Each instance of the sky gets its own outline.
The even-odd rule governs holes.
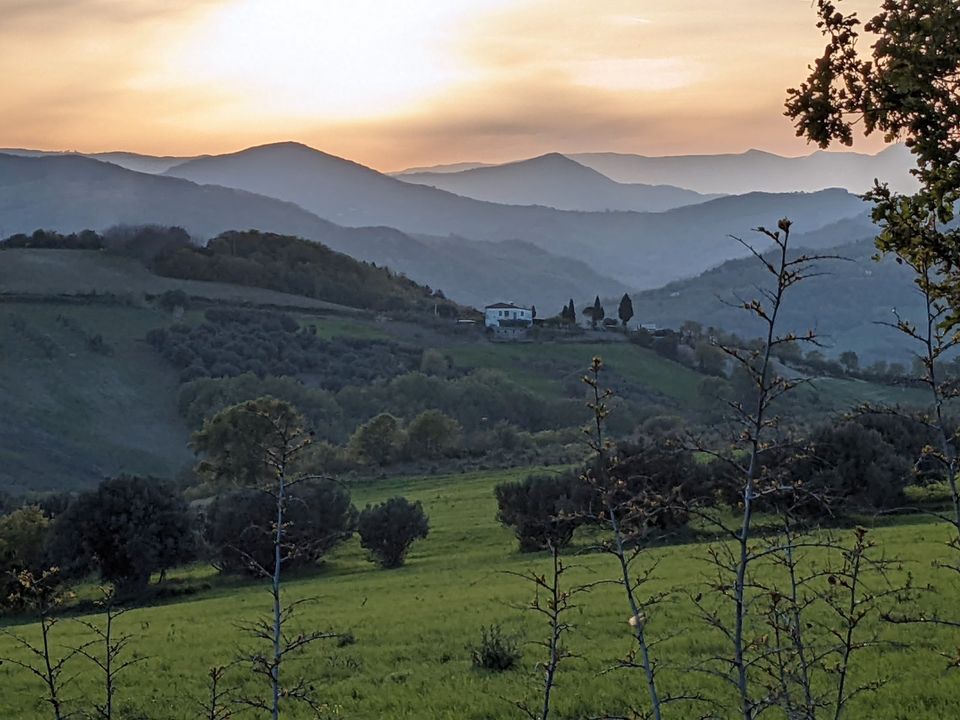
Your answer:
[[[0,146],[87,152],[124,150],[161,155],[220,153],[276,141],[295,140],[385,171],[457,161],[501,162],[552,152],[625,152],[658,155],[740,152],[754,147],[791,156],[812,152],[782,113],[785,90],[802,82],[810,62],[824,50],[811,0],[0,0]],[[845,0],[844,5],[868,15],[880,0]],[[859,141],[854,149],[872,153],[882,148],[878,140]]]

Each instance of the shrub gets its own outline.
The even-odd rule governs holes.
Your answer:
[[[80,575],[92,569],[98,569],[103,580],[114,583],[121,592],[140,591],[146,586],[152,573],[162,571],[193,558],[195,554],[195,539],[188,507],[183,497],[171,483],[150,478],[121,476],[103,481],[96,490],[82,494],[54,521],[51,531],[51,562]]]
[[[685,505],[692,500],[710,501],[712,493],[708,473],[696,460],[690,451],[671,448],[668,442],[661,439],[655,442],[623,443],[617,449],[619,460],[609,471],[612,493],[610,499],[615,506],[619,506],[623,515],[622,530],[629,535],[642,536],[650,529],[671,530],[686,525],[689,515]]]
[[[362,546],[385,568],[396,568],[403,564],[407,551],[415,540],[427,537],[429,529],[428,520],[419,501],[411,503],[404,497],[396,497],[374,506],[368,505],[360,514],[358,528]]]
[[[522,481],[502,483],[494,488],[498,504],[498,519],[503,525],[512,528],[519,542],[520,550],[525,552],[545,549],[550,546],[560,548],[569,544],[576,529],[588,520],[591,497],[590,489],[575,473],[562,475],[530,475]]]
[[[795,511],[814,516],[822,512],[825,505],[832,505],[834,511],[888,509],[900,505],[904,499],[904,490],[912,477],[912,465],[884,440],[880,432],[855,422],[844,422],[837,425],[822,428],[812,436],[808,450],[791,462],[790,473],[795,484],[802,483],[804,494],[794,499]]]
[[[15,590],[18,585],[15,579],[17,572],[28,571],[37,575],[41,575],[45,541],[47,536],[49,521],[37,506],[27,506],[0,517],[0,607],[7,605],[14,605]]]
[[[221,572],[259,574],[259,567],[272,567],[274,549],[273,526],[276,507],[272,497],[260,490],[242,489],[218,497],[207,511],[204,524],[204,537],[209,547],[213,560]],[[286,514],[288,525],[285,536],[286,568],[303,567],[317,562],[331,549],[351,536],[356,525],[357,513],[346,490],[332,481],[310,481],[296,486],[290,491]]]
[[[488,627],[482,627],[480,642],[475,646],[470,647],[472,662],[474,667],[497,672],[507,671],[517,666],[522,658],[522,653],[518,639],[503,633],[501,626],[496,624]]]

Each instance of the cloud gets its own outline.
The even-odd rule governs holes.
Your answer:
[[[373,0],[322,3],[307,0],[113,0],[0,0],[0,70],[6,81],[0,100],[0,144],[85,150],[123,148],[158,153],[220,152],[278,139],[297,139],[384,169],[454,160],[505,160],[552,151],[613,150],[651,154],[742,150],[752,146],[784,151],[803,151],[781,109],[785,88],[803,79],[806,65],[823,49],[809,0],[731,0],[706,3],[701,0],[447,0],[440,13],[434,0],[414,0],[401,6]],[[869,0],[846,0],[856,9]]]

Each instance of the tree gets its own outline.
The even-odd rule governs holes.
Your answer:
[[[172,313],[178,308],[185,310],[189,309],[190,304],[188,295],[182,290],[177,289],[165,291],[157,297],[157,303],[160,308],[166,312]]]
[[[698,369],[705,374],[723,378],[726,374],[727,358],[726,354],[712,343],[704,340],[698,340],[694,348],[694,356]]]
[[[881,227],[875,243],[882,254],[894,254],[897,262],[911,269],[924,307],[923,322],[909,322],[895,309],[893,327],[916,344],[920,380],[930,391],[931,407],[921,423],[936,432],[937,441],[924,448],[921,458],[939,464],[949,485],[952,503],[950,523],[953,550],[960,549],[960,437],[945,417],[945,405],[960,396],[960,388],[941,372],[940,363],[960,342],[956,329],[960,320],[960,270],[956,248],[960,247],[960,229],[954,221],[956,204],[960,198],[960,53],[960,3],[942,0],[883,0],[880,11],[864,24],[855,13],[845,14],[830,0],[818,0],[819,27],[828,43],[802,86],[788,91],[786,114],[794,120],[798,135],[827,148],[831,143],[852,144],[855,125],[861,124],[864,134],[881,133],[886,141],[902,140],[916,159],[912,172],[920,187],[911,195],[898,194],[878,180],[865,198],[872,203],[872,219]],[[863,31],[873,36],[869,56],[858,48]],[[956,628],[957,621],[937,618],[933,621]]]
[[[894,447],[885,442],[881,433],[856,422],[848,422],[819,429],[811,439],[809,450],[791,463],[790,472],[793,483],[804,487],[804,496],[817,497],[818,502],[794,504],[794,512],[804,511],[813,516],[823,512],[822,500],[833,505],[835,512],[874,511],[893,508],[903,503],[903,491],[912,478],[912,462],[897,453]]]
[[[606,497],[597,499],[597,506],[602,500],[611,503],[615,508],[644,507],[652,510],[647,513],[626,513],[620,523],[620,531],[633,542],[641,540],[652,530],[673,530],[686,524],[688,519],[687,504],[696,499],[710,500],[703,466],[697,463],[691,451],[671,448],[665,438],[654,436],[651,440],[637,443],[623,443],[614,449],[618,461],[606,469],[607,486],[602,489]],[[596,460],[589,471],[591,477],[598,477],[602,474]]]
[[[368,550],[375,559],[385,568],[396,568],[401,566],[410,547],[415,540],[427,537],[429,529],[428,517],[423,511],[420,501],[413,503],[402,497],[395,497],[375,506],[368,505],[359,515],[358,529],[362,547]]]
[[[531,315],[532,319],[536,319],[537,317],[537,313],[536,306],[532,304],[531,309]]]
[[[0,517],[0,608],[13,596],[13,592],[18,584],[17,575],[22,572],[41,573],[49,522],[37,506],[27,506]]]
[[[586,512],[590,502],[590,490],[575,473],[563,475],[530,475],[522,481],[507,482],[496,485],[495,492],[498,504],[498,520],[505,526],[512,528],[519,542],[521,551],[527,552],[545,549],[552,547],[559,549],[569,544],[576,529],[586,521]]]
[[[350,439],[349,444],[350,449],[358,459],[373,464],[381,466],[387,465],[395,458],[397,451],[402,445],[403,437],[399,420],[394,416],[388,413],[381,413],[358,427]]]
[[[49,706],[54,720],[64,720],[75,715],[65,710],[64,689],[76,676],[65,676],[66,666],[73,658],[82,653],[84,647],[67,651],[57,650],[53,642],[53,632],[59,621],[58,612],[73,595],[64,588],[62,576],[58,568],[51,568],[38,573],[22,570],[13,575],[14,585],[9,588],[13,606],[37,613],[40,618],[40,642],[22,636],[5,627],[0,627],[0,636],[12,640],[19,650],[27,651],[26,657],[0,657],[0,664],[7,664],[26,671],[40,681],[44,689],[43,701]]]
[[[450,363],[448,358],[439,350],[432,348],[428,348],[423,351],[420,364],[420,372],[428,375],[440,377],[447,377],[450,371]]]
[[[274,506],[260,489],[241,488],[217,497],[204,516],[204,537],[211,550],[214,562],[221,572],[260,575],[259,567],[270,567],[274,554],[273,521]],[[351,536],[356,526],[357,512],[346,489],[330,480],[314,480],[296,485],[290,490],[285,540],[287,558],[284,564],[287,568],[305,567],[316,563],[331,549]]]
[[[701,323],[691,320],[686,320],[681,325],[680,330],[681,342],[692,346],[703,337],[703,327]]]
[[[253,648],[245,658],[255,676],[264,680],[269,688],[269,697],[246,695],[238,701],[250,708],[268,713],[272,720],[279,720],[282,705],[290,701],[299,701],[316,708],[311,686],[302,678],[292,684],[284,684],[281,677],[287,658],[293,653],[299,654],[311,643],[336,634],[317,631],[292,633],[289,629],[297,603],[285,603],[283,591],[283,568],[298,556],[301,549],[290,543],[292,505],[297,504],[293,491],[297,486],[322,478],[299,471],[298,462],[312,440],[299,412],[288,403],[266,396],[226,408],[194,435],[194,446],[206,453],[205,470],[215,478],[230,478],[235,471],[270,500],[271,520],[269,528],[272,545],[266,564],[247,553],[243,557],[261,577],[268,579],[273,608],[269,616],[243,626],[254,639],[269,646],[269,651]],[[237,464],[231,454],[236,450],[243,461]]]
[[[441,457],[457,447],[459,443],[461,432],[460,424],[438,410],[426,410],[411,421],[406,427],[406,446],[408,454],[413,458],[436,458]]]
[[[795,254],[790,247],[791,221],[785,218],[779,221],[775,230],[759,227],[754,230],[775,247],[770,254],[764,255],[750,242],[734,237],[766,270],[770,287],[758,288],[760,298],[737,303],[763,325],[763,338],[755,343],[720,346],[734,364],[735,399],[730,404],[733,413],[732,446],[737,452],[721,454],[721,462],[738,481],[735,493],[741,522],[732,526],[719,516],[710,521],[735,541],[729,546],[709,554],[720,579],[717,585],[724,603],[729,603],[729,610],[721,614],[715,609],[705,606],[700,597],[694,601],[706,623],[720,630],[728,646],[729,655],[718,659],[717,672],[736,690],[741,720],[756,720],[766,709],[756,678],[760,650],[751,639],[750,620],[756,606],[755,564],[768,555],[768,547],[759,548],[754,536],[754,524],[758,501],[775,493],[785,493],[781,469],[776,461],[777,451],[783,452],[782,443],[774,435],[779,425],[775,412],[778,400],[803,381],[782,377],[775,372],[774,349],[785,344],[817,341],[814,332],[783,331],[779,326],[785,301],[794,286],[815,274],[814,264],[832,256]],[[793,534],[785,520],[786,532],[779,542],[789,545],[792,557]],[[791,621],[789,633],[803,634],[798,608],[796,622]],[[701,446],[703,450],[716,457],[717,451]],[[782,666],[782,677],[793,671]],[[806,674],[801,682],[809,690]]]
[[[603,320],[605,316],[605,311],[600,301],[599,296],[596,296],[590,314],[592,326],[595,330],[597,323]]]
[[[840,364],[843,365],[848,373],[855,373],[859,368],[859,358],[856,352],[852,351],[845,351],[840,354],[839,359]]]
[[[618,316],[624,328],[626,328],[628,323],[634,316],[634,311],[631,296],[627,293],[624,294],[620,301],[618,308]]]
[[[577,320],[575,306],[572,297],[569,301],[567,308],[567,314],[568,320],[570,324],[576,324]]]
[[[97,568],[103,580],[115,585],[119,593],[135,593],[146,586],[152,573],[165,570],[192,559],[195,555],[195,540],[188,506],[182,496],[172,484],[152,478],[125,475],[103,481],[96,490],[82,494],[55,520],[51,529],[51,554],[54,562],[70,572],[81,573]]]

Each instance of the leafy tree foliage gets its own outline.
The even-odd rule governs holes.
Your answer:
[[[398,417],[412,417],[426,410],[435,409],[456,420],[467,431],[488,428],[502,421],[526,430],[535,431],[577,426],[582,418],[582,404],[579,399],[551,400],[535,394],[500,371],[482,369],[465,376],[448,380],[414,373],[399,376],[385,383],[377,383],[363,387],[349,386],[337,393],[337,401],[347,417],[361,423],[383,411]]]
[[[204,377],[234,377],[249,372],[259,376],[293,376],[307,374],[321,386],[330,389],[338,389],[349,383],[368,383],[380,378],[389,378],[416,368],[419,360],[419,350],[389,342],[351,338],[323,339],[306,329],[302,329],[294,318],[282,313],[240,309],[216,309],[205,312],[206,322],[196,326],[180,325],[150,331],[146,338],[166,359],[180,369],[182,382]]]
[[[263,397],[231,406],[206,421],[201,429],[192,436],[192,448],[204,457],[197,469],[200,474],[215,482],[253,487],[271,485],[275,475],[274,460],[277,453],[284,447],[286,440],[280,435],[284,429],[301,428],[304,423],[299,411],[290,404],[272,397]]]
[[[361,545],[385,568],[397,568],[403,564],[409,548],[415,540],[427,537],[429,526],[428,518],[424,512],[420,501],[413,503],[402,497],[394,497],[381,504],[366,507],[359,515],[358,529]]]
[[[432,348],[428,348],[423,351],[420,363],[419,371],[426,375],[441,377],[447,377],[450,373],[452,369],[450,359],[439,350]]]
[[[590,317],[591,322],[591,326],[595,329],[598,323],[602,322],[605,316],[605,311],[601,303],[599,296],[596,296],[593,305],[585,307],[583,310],[584,314]]]
[[[135,258],[151,269],[155,269],[156,265],[164,258],[181,250],[188,251],[196,248],[189,234],[181,227],[146,224],[148,225],[120,225],[109,228],[103,235],[103,246],[111,253]]]
[[[159,256],[151,264],[157,274],[188,279],[217,281],[276,290],[362,308],[381,310],[435,310],[445,316],[457,317],[459,307],[426,287],[393,273],[389,269],[362,262],[317,243],[298,238],[251,230],[226,232],[208,242],[206,247],[182,246]]]
[[[20,233],[7,237],[0,245],[0,249],[7,248],[34,248],[51,249],[94,250],[103,248],[102,237],[92,230],[84,230],[78,233],[71,233],[66,235],[53,231],[39,229],[28,235]]]
[[[389,464],[397,455],[403,443],[403,435],[400,421],[394,416],[388,413],[381,413],[357,428],[351,438],[349,443],[351,450],[357,458],[363,461],[382,466]]]
[[[811,439],[808,450],[791,463],[790,472],[795,482],[801,484],[803,492],[798,495],[795,510],[816,514],[821,513],[825,503],[840,514],[861,510],[888,509],[901,505],[904,499],[903,490],[911,480],[911,461],[897,453],[894,447],[885,442],[881,433],[856,422],[844,422],[837,425],[824,427],[815,433]]]
[[[935,297],[947,297],[956,308],[960,279],[956,271],[960,229],[951,224],[960,195],[960,51],[960,4],[938,0],[882,0],[880,11],[863,24],[856,14],[842,13],[834,0],[818,0],[819,27],[828,42],[803,85],[789,91],[785,111],[795,122],[798,134],[826,148],[834,141],[851,146],[857,124],[866,134],[881,133],[887,141],[903,140],[917,159],[914,172],[921,188],[911,196],[898,195],[879,182],[866,198],[873,202],[872,219],[883,227],[876,243],[882,252],[892,252],[918,272],[918,283]],[[860,40],[865,31],[871,37],[870,54],[862,53]],[[947,272],[935,278],[929,271],[939,268]],[[950,316],[948,323],[955,324],[960,318]]]
[[[502,483],[496,486],[495,493],[498,505],[498,519],[503,525],[512,529],[519,542],[520,550],[526,552],[545,549],[549,547],[562,548],[569,544],[576,529],[588,521],[591,498],[591,490],[576,473],[569,473],[562,475],[533,474],[520,481]]]
[[[929,425],[928,420],[918,417],[914,418],[900,413],[880,412],[872,413],[868,412],[858,416],[855,421],[865,428],[879,433],[884,442],[892,447],[901,458],[915,463],[913,472],[916,480],[921,483],[935,482],[944,480],[943,468],[940,463],[924,454],[924,448],[935,444],[937,440],[935,431]],[[949,420],[951,434],[955,431],[956,422]]]
[[[859,362],[859,358],[856,352],[852,351],[845,351],[840,354],[839,359],[840,364],[843,365],[847,372],[852,373],[858,371],[860,366]]]
[[[289,377],[258,377],[250,372],[231,378],[201,378],[183,384],[178,395],[178,410],[191,428],[200,429],[205,418],[211,417],[227,407],[264,396],[271,396],[295,405],[304,415],[310,426],[318,436],[340,442],[346,440],[348,432],[344,427],[344,415],[333,393],[320,388],[306,385],[298,379]]]
[[[698,464],[691,451],[672,447],[667,437],[663,437],[635,443],[623,443],[617,448],[616,461],[607,469],[612,505],[621,509],[621,526],[627,536],[637,538],[644,536],[650,529],[669,530],[681,527],[688,522],[688,505],[695,501],[710,503],[713,493],[710,478],[703,465]],[[595,477],[599,468],[590,467]]]
[[[20,572],[41,573],[45,555],[45,545],[48,532],[49,522],[38,506],[27,506],[0,517],[0,607],[4,606],[7,598],[13,594],[16,586],[15,577]]]
[[[115,584],[121,592],[136,591],[145,587],[152,573],[165,570],[192,559],[195,554],[195,538],[187,504],[172,484],[151,478],[122,476],[103,481],[97,489],[78,496],[54,522],[51,529],[51,560],[55,564],[77,574],[97,568],[103,580]]]
[[[624,294],[620,301],[618,308],[618,316],[623,326],[625,328],[634,315],[634,311],[631,296],[627,293]]]
[[[408,455],[415,459],[431,459],[441,457],[455,449],[459,445],[461,429],[456,421],[437,410],[426,410],[410,421],[406,429],[406,447]]]
[[[162,293],[156,299],[157,305],[166,312],[172,312],[178,308],[185,310],[189,309],[190,305],[189,296],[183,291],[178,289],[176,290],[169,290]]]
[[[257,488],[242,488],[217,497],[205,513],[203,527],[204,537],[214,562],[221,571],[227,573],[262,575],[262,568],[271,568],[274,560],[274,528],[276,505],[273,497]],[[357,522],[357,512],[347,491],[335,482],[324,480],[310,480],[296,485],[290,490],[286,510],[287,529],[284,536],[285,568],[306,567],[317,563],[335,546],[351,537]]]

